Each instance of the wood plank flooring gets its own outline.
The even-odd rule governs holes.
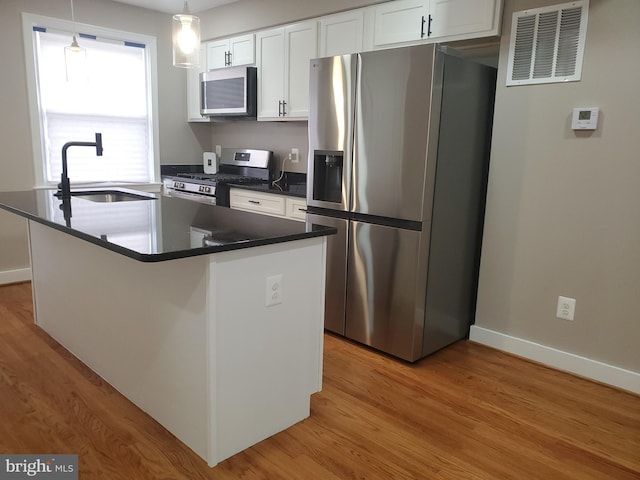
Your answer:
[[[484,479],[593,479],[640,479],[640,397],[537,365],[470,342],[460,342],[411,366],[330,335],[325,336],[324,391],[313,396],[311,417],[212,468],[33,324],[30,283],[0,287],[0,453],[79,453],[80,479],[269,479],[325,479]]]

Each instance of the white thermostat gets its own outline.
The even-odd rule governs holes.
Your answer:
[[[572,126],[572,130],[593,130],[597,129],[599,111],[599,107],[579,107],[573,109]]]

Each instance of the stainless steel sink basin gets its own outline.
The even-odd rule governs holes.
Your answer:
[[[71,192],[71,196],[74,198],[78,198],[92,201],[105,203],[110,202],[135,201],[142,200],[153,200],[157,198],[155,196],[129,192],[118,190],[98,190],[94,191],[85,191]]]

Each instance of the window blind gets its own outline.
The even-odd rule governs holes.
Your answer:
[[[44,146],[44,180],[55,185],[60,180],[62,146],[69,141],[93,141],[95,132],[102,132],[104,155],[98,158],[91,148],[70,148],[67,155],[71,184],[99,182],[150,182],[153,175],[152,143],[145,46],[139,43],[109,40],[82,34],[77,38],[80,46],[86,49],[86,75],[81,82],[68,82],[66,78],[64,48],[71,43],[72,34],[34,27],[36,39],[37,73],[40,112]]]

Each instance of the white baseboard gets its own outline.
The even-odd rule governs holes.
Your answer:
[[[20,269],[4,271],[0,271],[0,285],[22,282],[31,280],[31,268],[23,268],[25,269]]]
[[[640,394],[640,373],[624,369],[570,353],[562,351],[526,340],[484,328],[472,325],[469,338],[472,341],[504,351],[561,370],[565,371],[606,384],[638,394]]]

